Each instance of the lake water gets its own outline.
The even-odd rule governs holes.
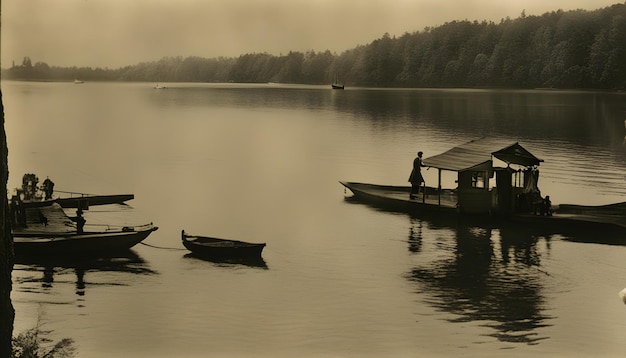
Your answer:
[[[101,194],[134,193],[130,206],[92,207],[87,214],[88,223],[156,224],[160,229],[130,251],[115,258],[47,263],[21,262],[14,265],[12,298],[16,311],[15,334],[39,325],[54,342],[66,337],[75,339],[79,357],[312,357],[585,356],[622,357],[626,348],[626,306],[617,295],[626,285],[626,245],[602,245],[603,231],[571,237],[534,233],[522,227],[492,227],[441,221],[382,211],[349,200],[338,180],[405,185],[417,150],[427,157],[485,135],[520,143],[543,160],[539,187],[554,203],[601,204],[626,201],[626,153],[623,147],[626,94],[560,91],[349,89],[334,92],[327,86],[208,84],[168,84],[168,89],[156,91],[151,83],[37,83],[2,81],[9,150],[10,188],[19,186],[23,173],[36,173],[42,181],[49,175],[59,190]],[[267,243],[263,265],[216,263],[189,257],[180,240],[181,229],[193,234]],[[436,170],[424,171],[427,184],[436,185]]]

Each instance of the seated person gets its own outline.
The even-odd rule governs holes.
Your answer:
[[[540,210],[540,215],[545,216],[552,216],[552,213],[550,196],[546,196],[542,201],[542,204]]]

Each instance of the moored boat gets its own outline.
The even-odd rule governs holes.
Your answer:
[[[80,194],[80,196],[60,197],[53,200],[56,202],[63,208],[76,208],[81,207],[83,208],[91,206],[115,204],[121,204],[134,199],[134,194],[123,194],[101,195],[96,195]]]
[[[19,255],[71,255],[96,254],[101,255],[130,248],[142,241],[158,228],[152,224],[134,225],[125,224],[121,225],[96,223],[89,222],[83,215],[83,209],[77,208],[75,217],[70,217],[57,202],[46,206],[30,207],[12,205],[10,209],[11,231],[14,242],[15,253]]]
[[[75,192],[55,190],[54,188],[55,184],[48,178],[44,180],[41,186],[39,186],[39,179],[36,174],[28,173],[23,176],[21,187],[15,189],[16,193],[10,199],[14,204],[26,207],[37,207],[48,206],[54,203],[58,204],[64,208],[76,208],[80,207],[87,210],[89,206],[115,204],[120,204],[134,199],[134,194],[118,194],[98,195]]]
[[[388,210],[402,212],[421,212],[425,211],[434,212],[443,212],[456,213],[457,209],[456,194],[451,190],[442,191],[441,196],[436,188],[428,187],[422,187],[423,192],[417,200],[410,199],[410,193],[411,187],[407,186],[401,186],[381,185],[365,183],[339,181],[343,186],[351,191],[355,199],[363,201]]]
[[[604,205],[594,206],[563,204],[552,206],[550,215],[542,215],[532,212],[518,212],[507,215],[485,214],[464,214],[458,210],[455,193],[448,190],[440,196],[436,188],[426,187],[426,193],[417,200],[409,200],[410,186],[394,186],[352,182],[339,182],[353,194],[350,198],[383,210],[421,215],[444,215],[452,217],[465,217],[476,218],[480,217],[517,222],[554,232],[561,232],[587,230],[597,230],[626,231],[626,202]]]
[[[267,245],[264,243],[252,243],[234,240],[221,239],[212,237],[188,235],[183,229],[181,235],[183,246],[195,254],[210,258],[219,259],[248,259],[261,258],[262,249]]]
[[[342,181],[341,184],[352,192],[355,199],[384,209],[415,214],[438,214],[468,217],[479,217],[520,222],[538,228],[562,232],[574,230],[626,230],[626,202],[600,206],[590,206],[566,204],[552,205],[549,196],[542,196],[537,184],[539,175],[538,166],[543,161],[533,155],[518,143],[504,145],[496,140],[482,139],[463,144],[441,154],[423,160],[424,166],[439,169],[437,188],[422,187],[417,198],[412,199],[410,193],[412,187],[383,185]],[[444,169],[457,173],[456,188],[442,189],[441,173]]]
[[[101,254],[109,253],[129,249],[147,238],[153,232],[159,228],[150,224],[145,225],[132,227],[125,227],[103,231],[85,232],[81,233],[73,232],[53,232],[49,231],[33,232],[13,232],[14,248],[16,255],[68,255]]]
[[[344,84],[339,82],[338,77],[334,80],[336,81],[331,85],[332,90],[333,89],[343,90],[345,87],[345,85]]]
[[[464,214],[497,214],[506,215],[516,212],[533,210],[543,199],[537,186],[538,174],[538,167],[542,160],[536,157],[518,143],[503,143],[499,140],[484,138],[460,145],[440,154],[424,159],[423,166],[438,169],[438,184],[436,188],[421,188],[420,193],[415,199],[416,205],[410,205],[411,208],[428,207],[432,209],[443,210],[452,209]],[[374,198],[384,198],[385,203],[396,202],[400,205],[411,201],[410,189],[400,187],[382,186],[370,186],[369,189],[375,189],[376,194],[371,194],[364,184],[352,185],[359,196],[374,196]],[[442,171],[448,171],[456,174],[456,187],[446,189],[442,188]]]
[[[100,195],[94,195],[79,193],[74,193],[66,192],[69,196],[53,198],[52,199],[30,200],[23,200],[22,202],[25,207],[34,207],[47,206],[57,202],[62,208],[76,208],[80,207],[86,209],[90,206],[117,204],[121,204],[134,199],[134,194],[122,194]]]

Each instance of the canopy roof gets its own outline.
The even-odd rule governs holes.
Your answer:
[[[471,169],[478,170],[488,170],[493,167],[492,156],[509,164],[515,164],[527,167],[539,165],[542,160],[533,155],[518,143],[504,144],[500,141],[493,139],[482,138],[482,139],[472,141],[453,148],[441,154],[424,159],[423,164],[427,166],[445,170],[458,171],[462,171]]]

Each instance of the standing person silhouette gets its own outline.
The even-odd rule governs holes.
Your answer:
[[[421,173],[421,167],[425,166],[422,162],[422,158],[423,152],[419,151],[416,157],[413,162],[413,168],[408,181],[412,184],[410,195],[410,199],[414,199],[419,193],[419,189],[424,181],[424,179]]]
[[[52,196],[54,189],[54,182],[52,182],[48,177],[44,180],[43,184],[43,188],[45,195],[45,200],[48,200],[52,198]]]
[[[79,234],[83,234],[84,232],[84,226],[86,222],[86,220],[83,216],[83,211],[79,203],[79,207],[77,208],[75,222],[76,220],[77,229],[77,233]]]

